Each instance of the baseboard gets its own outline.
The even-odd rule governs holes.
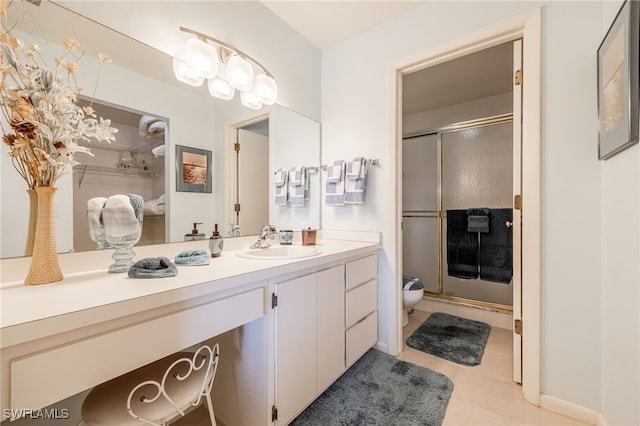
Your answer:
[[[598,420],[599,421],[595,424],[598,426],[607,426],[607,424],[604,418],[601,413],[599,413]]]
[[[560,399],[548,395],[542,394],[540,397],[540,403],[541,407],[572,418],[585,422],[589,424],[606,426],[606,424],[600,412]]]
[[[388,345],[379,341],[373,346],[373,348],[382,352],[388,354]]]

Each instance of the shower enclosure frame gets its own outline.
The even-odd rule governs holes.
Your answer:
[[[506,113],[472,120],[464,121],[409,134],[402,136],[403,140],[436,135],[437,139],[437,211],[402,211],[402,217],[426,217],[438,219],[438,293],[424,289],[425,295],[437,299],[453,302],[460,305],[483,308],[508,313],[513,313],[513,306],[456,296],[444,294],[444,258],[443,254],[445,246],[444,223],[445,218],[442,199],[443,166],[442,161],[442,136],[445,134],[475,128],[507,123],[513,123],[513,113]]]

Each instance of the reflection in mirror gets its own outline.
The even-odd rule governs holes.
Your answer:
[[[239,100],[221,101],[213,99],[204,91],[196,91],[176,81],[172,71],[171,59],[167,54],[96,23],[49,1],[42,1],[39,6],[24,2],[14,2],[8,12],[8,20],[17,24],[15,32],[28,44],[34,42],[45,47],[41,52],[51,64],[61,51],[60,42],[70,35],[76,35],[86,51],[80,62],[77,76],[80,84],[91,89],[97,84],[95,99],[105,106],[114,106],[141,115],[145,112],[167,120],[168,126],[164,167],[158,166],[158,170],[164,169],[164,177],[140,178],[153,181],[149,199],[160,199],[163,189],[168,202],[165,211],[164,240],[168,242],[182,241],[194,222],[201,222],[200,230],[209,236],[216,222],[225,236],[235,222],[233,208],[235,201],[231,195],[233,184],[231,159],[233,146],[229,123],[240,123],[256,115],[241,105]],[[251,172],[248,180],[254,183],[268,181],[268,222],[281,227],[303,228],[320,226],[319,211],[320,190],[318,185],[307,208],[296,211],[273,206],[273,171],[279,167],[291,167],[297,165],[320,165],[319,123],[278,105],[273,105],[260,112],[269,116],[269,157],[260,163],[268,167],[267,178],[262,178]],[[28,217],[28,198],[25,185],[14,170],[3,145],[0,172],[1,243],[0,257],[23,256]],[[103,179],[116,174],[86,172],[81,183],[82,169],[60,177],[55,202],[56,237],[59,252],[86,249],[75,242],[76,233],[83,232],[88,240],[86,210],[79,212],[73,207],[74,189],[88,187],[88,179]],[[176,192],[176,176],[174,164],[176,144],[213,151],[213,192],[209,194]],[[95,142],[90,145],[96,157],[79,156],[80,165],[90,165],[98,157],[109,157],[112,167],[116,151],[102,151]],[[316,133],[309,137],[287,130],[288,123],[297,128],[306,122]],[[114,61],[99,69],[101,64],[97,57],[100,51],[107,51]],[[114,113],[96,105],[97,115],[116,121]],[[114,147],[118,147],[126,126],[114,125],[121,129]],[[315,158],[292,158],[301,150]],[[129,126],[132,134],[137,127],[134,120]],[[256,231],[242,230],[242,236]],[[84,193],[84,197],[102,195]],[[161,157],[148,160],[163,162]],[[144,228],[151,222],[145,219]]]
[[[264,225],[268,224],[281,228],[296,230],[309,228],[316,229],[320,227],[320,174],[314,171],[320,166],[320,124],[306,116],[277,104],[271,107],[268,113],[229,126],[232,139],[229,145],[234,151],[228,163],[229,174],[228,185],[231,196],[227,211],[228,223],[239,226],[243,235],[257,234]],[[308,186],[309,198],[300,207],[294,207],[288,202],[284,205],[275,205],[275,172],[279,169],[289,170],[299,165],[310,169]]]
[[[96,197],[108,197],[115,194],[133,193],[142,196],[145,201],[144,217],[142,235],[137,245],[165,243],[165,212],[168,201],[165,186],[165,170],[166,134],[167,120],[147,113],[140,113],[106,105],[94,101],[91,105],[105,117],[109,117],[112,126],[118,129],[116,141],[109,144],[96,145],[85,142],[95,156],[83,158],[82,163],[73,168],[73,214],[76,219],[73,224],[73,248],[75,252],[96,249],[96,244],[90,239],[85,222],[80,220],[86,213],[88,199]],[[77,103],[82,106],[91,102],[82,100]]]

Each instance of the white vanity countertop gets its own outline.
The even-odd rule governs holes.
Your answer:
[[[106,272],[111,260],[112,250],[62,254],[59,257],[64,279],[56,283],[31,286],[24,286],[23,281],[29,266],[30,258],[0,259],[1,274],[0,293],[0,324],[2,331],[1,348],[76,327],[79,322],[86,325],[108,320],[132,313],[164,306],[215,293],[224,295],[249,284],[333,262],[377,250],[380,246],[379,233],[362,233],[365,237],[358,240],[328,239],[329,232],[321,234],[316,246],[321,253],[312,257],[284,260],[260,260],[240,258],[233,249],[244,250],[254,241],[256,237],[242,237],[235,239],[225,239],[225,249],[220,257],[211,259],[211,264],[202,266],[178,266],[178,274],[174,277],[151,279],[131,279],[126,273],[114,274]],[[136,260],[148,257],[164,256],[172,260],[183,249],[207,248],[208,240],[135,247]]]

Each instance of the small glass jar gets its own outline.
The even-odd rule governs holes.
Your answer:
[[[291,230],[280,230],[279,235],[280,244],[283,245],[291,245],[293,241],[293,231]]]

